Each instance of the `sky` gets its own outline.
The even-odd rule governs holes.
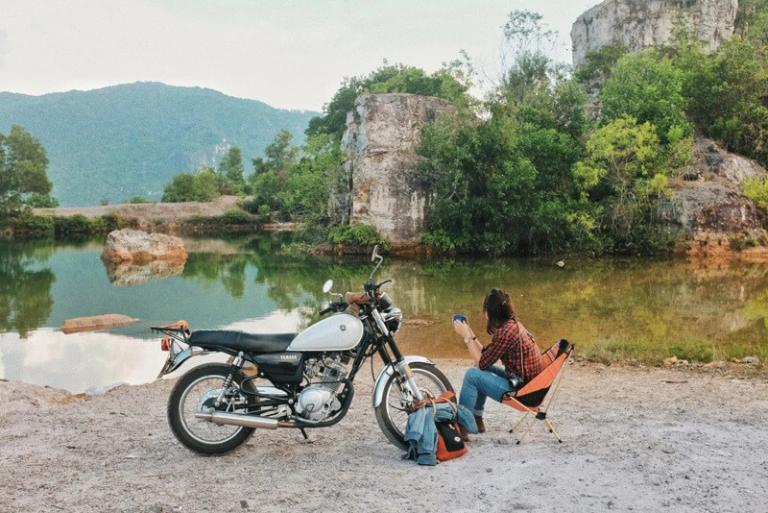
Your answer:
[[[512,9],[529,9],[543,14],[545,23],[561,35],[553,54],[559,60],[570,63],[570,27],[580,13],[599,2],[593,0],[311,0],[0,0],[0,90],[36,95],[74,89],[85,90],[134,81],[158,81],[175,85],[208,87],[232,96],[261,100],[275,107],[319,111],[346,77],[367,74],[385,61],[419,66],[432,72],[465,49],[482,77],[493,78],[498,74],[501,27]]]

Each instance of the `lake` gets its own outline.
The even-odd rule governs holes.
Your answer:
[[[325,279],[334,278],[336,291],[360,290],[372,266],[366,259],[309,257],[296,260],[278,255],[281,238],[247,237],[230,239],[186,239],[190,258],[182,268],[107,270],[100,259],[101,243],[64,244],[0,242],[0,378],[53,386],[77,392],[118,382],[137,384],[153,381],[164,360],[157,337],[148,330],[148,325],[186,319],[193,329],[225,328],[256,332],[291,332],[312,323],[328,298],[320,290]],[[578,353],[600,360],[633,359],[655,363],[670,355],[700,361],[757,355],[762,361],[768,357],[768,265],[744,263],[693,265],[681,260],[617,259],[567,259],[564,269],[553,264],[556,259],[450,259],[416,260],[387,258],[379,276],[396,280],[386,289],[404,313],[405,324],[396,337],[405,353],[437,357],[466,358],[465,346],[452,331],[450,319],[454,312],[466,313],[477,334],[483,333],[481,305],[484,294],[493,286],[509,290],[519,317],[543,348],[562,337],[576,343]],[[65,335],[57,329],[66,318],[118,312],[141,319],[140,323],[116,330]]]

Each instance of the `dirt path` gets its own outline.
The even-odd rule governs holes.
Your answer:
[[[398,512],[413,511],[490,512],[495,511],[590,512],[595,511],[768,512],[768,384],[765,379],[741,380],[712,373],[659,369],[649,370],[574,366],[568,373],[554,419],[566,443],[559,445],[538,425],[524,444],[517,446],[505,430],[515,417],[512,411],[493,404],[487,414],[488,433],[476,436],[466,457],[431,468],[400,461],[400,453],[383,440],[370,407],[370,378],[361,372],[352,411],[337,427],[309,433],[315,443],[305,444],[294,430],[257,432],[247,445],[223,457],[199,457],[180,446],[172,437],[165,420],[165,401],[173,382],[165,381],[138,387],[121,387],[106,395],[73,402],[62,395],[17,384],[0,382],[0,512],[66,511],[70,512],[139,511],[194,512],[243,511],[274,512],[333,511]],[[457,387],[465,364],[440,362]]]

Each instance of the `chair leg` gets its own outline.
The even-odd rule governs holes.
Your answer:
[[[515,422],[511,429],[509,430],[509,434],[510,433],[514,432],[523,421],[528,417],[529,413],[526,412],[517,422]]]
[[[556,430],[552,422],[547,418],[546,419],[545,417],[544,422],[546,426],[549,430],[555,437],[558,441],[560,443],[562,443],[562,440]]]
[[[534,422],[528,422],[525,428],[522,432],[518,438],[516,442],[516,445],[520,445],[523,440],[528,434],[531,430],[533,426]],[[528,418],[527,415],[526,418]]]

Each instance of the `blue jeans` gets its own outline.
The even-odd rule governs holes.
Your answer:
[[[475,367],[469,368],[465,374],[460,394],[459,403],[472,411],[477,416],[483,416],[486,399],[488,397],[500,402],[504,394],[512,390],[512,389],[504,369],[494,366],[484,370]]]

